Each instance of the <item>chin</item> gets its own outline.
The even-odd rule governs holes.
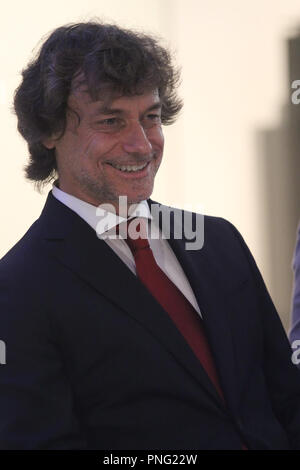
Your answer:
[[[132,197],[128,196],[128,202],[131,203],[138,203],[142,201],[142,200],[146,200],[151,196],[152,192],[148,191],[150,192],[145,193]]]
[[[127,201],[129,205],[132,204],[137,204],[141,202],[143,200],[149,199],[147,198],[149,197],[144,197],[140,196],[142,197],[130,198],[128,197]]]
[[[143,188],[141,192],[136,192],[133,194],[128,193],[127,196],[127,198],[128,202],[133,203],[138,203],[149,198],[151,195],[153,191],[153,187],[149,188]]]

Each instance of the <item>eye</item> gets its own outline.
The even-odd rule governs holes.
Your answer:
[[[143,127],[146,128],[150,128],[161,124],[161,115],[156,113],[150,113],[146,115],[143,120]]]
[[[111,126],[115,126],[118,122],[117,118],[108,118],[98,122],[100,124],[101,124],[105,125],[109,127]]]
[[[114,117],[110,117],[112,118],[108,118],[98,121],[96,121],[94,125],[97,129],[104,131],[117,131],[122,128],[123,122],[120,118]]]
[[[159,122],[161,118],[160,114],[156,114],[153,113],[149,114],[148,113],[147,118],[150,119],[151,121],[155,121]]]

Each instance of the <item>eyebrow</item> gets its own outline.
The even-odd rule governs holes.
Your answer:
[[[117,108],[109,108],[111,107],[105,105],[95,110],[94,114],[95,116],[100,115],[119,115],[126,114],[126,110],[121,109]],[[157,110],[161,109],[162,105],[161,101],[157,101],[157,102],[150,106],[145,110],[143,114],[148,112],[150,111]]]

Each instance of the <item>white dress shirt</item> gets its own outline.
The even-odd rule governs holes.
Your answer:
[[[54,182],[52,192],[53,196],[72,210],[90,225],[95,230],[98,237],[103,239],[108,245],[136,276],[136,271],[134,258],[126,242],[121,238],[109,238],[108,235],[115,232],[115,227],[123,221],[128,219],[119,216],[114,213],[97,207],[65,192],[58,188],[58,181]],[[185,274],[172,249],[167,240],[163,238],[160,229],[156,227],[157,233],[159,233],[159,238],[153,238],[149,237],[149,243],[155,259],[159,266],[169,278],[187,298],[201,317],[200,310],[194,294]],[[153,221],[146,199],[137,205],[132,213],[130,218],[135,216],[144,217]],[[104,228],[99,225],[99,220],[104,220],[105,217],[105,226]]]

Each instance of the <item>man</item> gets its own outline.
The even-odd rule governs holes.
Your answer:
[[[6,344],[6,363],[0,366],[0,448],[8,449],[300,449],[300,373],[292,362],[289,343],[254,261],[241,236],[231,224],[223,219],[204,216],[204,244],[196,249],[188,249],[185,231],[180,239],[175,233],[184,215],[181,211],[170,213],[169,237],[165,237],[162,217],[155,222],[161,238],[147,237],[153,208],[158,207],[163,215],[167,210],[150,199],[155,176],[163,156],[163,137],[161,125],[173,122],[182,105],[175,92],[179,76],[172,65],[169,53],[150,37],[110,25],[84,23],[56,29],[43,45],[37,58],[23,72],[23,80],[14,97],[19,130],[29,144],[30,161],[26,169],[27,177],[39,185],[56,178],[41,215],[24,236],[0,262],[0,288],[1,340]],[[125,198],[130,205],[124,214],[120,198]],[[192,214],[192,222],[199,232],[198,215]],[[129,238],[119,236],[124,227]],[[98,223],[105,214],[105,227]],[[130,235],[130,224],[136,225]]]
[[[290,339],[292,346],[294,350],[293,357],[293,362],[300,367],[300,303],[300,224],[298,230],[296,245],[293,262],[294,276],[294,286],[293,291],[291,323]]]

